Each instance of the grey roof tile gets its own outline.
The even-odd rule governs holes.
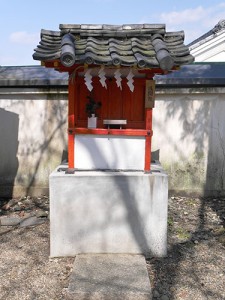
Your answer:
[[[122,29],[128,30],[135,29],[142,29],[143,27],[143,25],[141,24],[124,24],[126,25],[122,25]]]
[[[165,32],[165,24],[143,24],[143,28],[150,29],[163,29]]]
[[[45,35],[48,36],[60,37],[61,36],[61,32],[57,31],[53,31],[49,30],[41,29],[41,36]]]
[[[81,29],[90,30],[102,29],[103,27],[103,25],[101,24],[82,24],[81,27]]]
[[[76,64],[85,64],[133,66],[137,66],[143,68],[159,67],[164,70],[170,70],[175,66],[192,62],[193,58],[190,54],[188,49],[184,44],[184,31],[174,32],[166,32],[164,24],[129,24],[119,25],[97,24],[59,24],[60,31],[41,30],[41,39],[39,45],[34,50],[33,58],[36,60],[49,61],[59,59],[64,66],[70,67]]]
[[[145,49],[147,50],[144,50],[138,47],[133,47],[132,49],[133,53],[138,53],[142,54],[142,55],[147,57],[151,57],[155,56],[156,53],[155,50],[151,49],[153,50],[150,49],[150,50]]]
[[[116,47],[112,47],[114,46],[110,47],[109,48],[109,52],[112,53],[117,53],[119,55],[126,56],[126,55],[128,56],[133,55],[133,51],[129,50],[122,50]]]
[[[112,31],[117,30],[122,30],[122,26],[120,25],[113,25],[103,24],[103,29],[104,29]]]
[[[111,38],[107,41],[109,42],[113,42],[120,45],[130,45],[130,40],[123,40],[112,38]]]
[[[80,29],[81,28],[81,24],[60,24],[59,27],[60,30],[65,29]]]
[[[182,38],[184,40],[185,35],[183,29],[182,31],[170,32],[165,32],[165,36],[166,40],[168,38],[172,39],[177,38]]]
[[[110,41],[108,47],[110,48],[112,47],[122,51],[129,51],[133,48],[132,47],[131,43],[128,44],[128,43],[124,45],[120,43],[117,43],[113,41],[111,43]]]

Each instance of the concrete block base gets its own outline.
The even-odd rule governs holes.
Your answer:
[[[80,255],[76,256],[73,271],[71,275],[67,295],[67,299],[79,300],[83,300],[87,299],[92,300],[152,300],[150,283],[146,267],[145,257],[138,255],[102,255]]]
[[[148,174],[141,172],[122,172],[94,171],[77,171],[73,174],[65,174],[65,171],[60,172],[56,169],[50,176],[50,254],[52,257],[63,256],[73,256],[84,253],[119,253],[142,254],[146,256],[165,256],[167,252],[167,217],[168,195],[168,177],[158,164],[152,166],[152,173]]]

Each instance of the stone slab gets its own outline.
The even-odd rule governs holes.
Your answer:
[[[58,173],[56,169],[50,176],[50,257],[65,256],[73,256],[84,253],[94,253],[143,254],[147,257],[152,256],[165,256],[167,253],[167,224],[168,180],[167,176],[160,166],[154,166],[152,174],[146,174],[139,172],[77,171],[73,174],[66,174],[62,171]]]
[[[31,217],[26,218],[21,221],[20,226],[20,227],[24,227],[33,226],[44,224],[42,223],[46,222],[47,219],[39,218],[35,216],[31,216]]]
[[[0,217],[0,226],[18,226],[22,227],[33,226],[42,224],[47,221],[46,215],[47,217],[47,213],[43,211],[37,211],[36,214],[36,216],[32,215],[27,216],[20,218],[22,217],[16,216],[6,216]]]
[[[3,226],[16,226],[20,224],[21,220],[21,218],[17,217],[0,217],[0,225]]]
[[[126,255],[106,254],[92,255],[89,254],[85,255],[77,255],[75,259],[74,268],[70,278],[67,294],[67,299],[80,300],[138,300],[147,300],[152,299],[150,283],[146,267],[145,257],[138,255]]]

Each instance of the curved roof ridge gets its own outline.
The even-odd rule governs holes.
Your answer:
[[[184,46],[184,31],[170,32],[166,32],[166,28],[165,24],[128,24],[118,25],[96,24],[59,24],[60,31],[41,30],[41,40],[38,47],[34,49],[33,59],[43,61],[50,61],[59,60],[62,65],[69,68],[76,64],[90,64],[114,66],[136,66],[144,68],[160,68],[164,71],[168,71],[177,66],[188,63],[191,63],[194,59],[190,54],[188,49]]]
[[[202,41],[206,39],[212,35],[214,35],[221,31],[225,29],[225,19],[221,19],[213,28],[206,33],[201,36],[193,41],[187,45],[189,47],[194,46],[192,45],[198,44]]]

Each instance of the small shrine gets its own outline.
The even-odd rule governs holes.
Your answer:
[[[69,73],[68,136],[68,166],[71,171],[77,169],[106,169],[139,170],[150,171],[151,163],[152,116],[155,94],[155,84],[153,78],[155,74],[166,74],[172,70],[176,70],[180,65],[192,62],[193,58],[189,53],[189,49],[183,44],[184,38],[184,31],[174,32],[166,32],[164,24],[109,25],[61,24],[60,31],[41,30],[41,42],[34,51],[33,58],[40,61],[46,67]]]
[[[69,74],[68,89],[68,165],[58,166],[49,177],[50,195],[50,256],[72,256],[82,253],[122,253],[143,254],[147,256],[165,256],[167,252],[167,228],[168,182],[167,175],[158,163],[151,163],[152,115],[155,98],[154,74],[165,74],[178,69],[180,65],[191,63],[193,59],[184,43],[184,32],[166,32],[165,24],[96,25],[62,24],[59,31],[42,30],[40,42],[33,55],[33,59],[41,61],[42,65]]]

